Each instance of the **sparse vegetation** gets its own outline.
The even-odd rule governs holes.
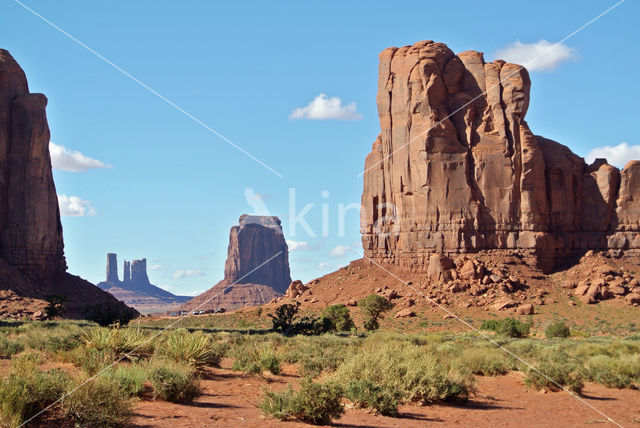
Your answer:
[[[500,335],[515,338],[524,338],[528,336],[532,325],[531,322],[524,323],[512,317],[495,320],[488,320],[483,322],[480,327],[483,330],[488,330],[493,331]]]
[[[89,380],[81,377],[76,382],[69,394],[65,396],[61,403],[63,414],[68,418],[74,420],[79,426],[121,426],[126,425],[130,418],[132,413],[133,404],[128,396],[122,394],[121,386],[115,380],[104,377],[99,377]]]
[[[570,336],[571,332],[569,328],[561,321],[556,321],[551,324],[545,329],[545,337],[550,339],[551,338],[565,338]]]
[[[180,402],[189,402],[199,396],[201,392],[200,383],[195,368],[190,365],[169,360],[158,359],[151,362],[148,369],[148,375],[153,387],[155,396],[158,396],[167,401]]]

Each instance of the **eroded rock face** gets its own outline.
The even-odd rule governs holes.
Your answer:
[[[45,109],[47,102],[45,95],[29,93],[26,78],[20,67],[7,51],[0,49],[0,251],[1,257],[29,277],[35,279],[45,279],[66,271],[61,224],[57,196],[53,179],[49,151],[49,131]]]
[[[225,264],[225,280],[232,282],[247,284],[251,283],[268,285],[279,293],[285,293],[291,281],[288,259],[288,248],[282,230],[280,220],[274,216],[253,216],[244,214],[240,217],[238,226],[231,227],[228,250],[228,254]]]
[[[534,135],[524,120],[529,103],[530,80],[526,68],[501,61],[485,63],[482,53],[471,51],[455,54],[444,44],[424,40],[411,46],[385,49],[380,55],[378,91],[377,100],[381,131],[365,161],[364,186],[362,198],[361,227],[365,257],[422,270],[427,268],[430,254],[435,252],[449,254],[471,252],[488,249],[520,250],[533,256],[541,269],[550,270],[554,264],[588,249],[640,249],[640,162],[630,162],[621,172],[600,159],[590,165],[559,143]]]

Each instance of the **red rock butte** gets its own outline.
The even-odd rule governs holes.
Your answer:
[[[456,55],[444,44],[423,40],[411,46],[385,49],[380,55],[377,101],[381,131],[366,159],[362,199],[361,230],[365,257],[418,270],[426,270],[430,254],[436,252],[450,254],[497,250],[511,251],[533,259],[539,268],[548,271],[590,250],[609,250],[618,255],[639,255],[640,245],[640,161],[630,161],[621,172],[601,158],[590,165],[565,146],[532,133],[525,120],[529,102],[530,78],[525,67],[500,61],[485,62],[482,53],[470,50]]]

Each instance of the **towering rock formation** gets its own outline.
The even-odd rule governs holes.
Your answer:
[[[96,284],[102,289],[108,292],[120,300],[142,312],[146,313],[151,312],[163,312],[169,309],[174,309],[179,305],[189,300],[190,296],[179,296],[171,293],[150,283],[147,272],[147,263],[146,259],[128,261],[124,260],[123,280],[119,281],[118,274],[117,255],[113,253],[107,253],[107,272],[106,281]]]
[[[185,310],[213,310],[221,308],[230,309],[245,306],[252,306],[270,302],[273,298],[281,296],[287,289],[291,281],[288,259],[288,248],[283,233],[280,220],[274,216],[256,216],[243,214],[239,219],[239,225],[231,227],[227,258],[225,264],[224,279],[204,293],[194,298],[181,308]]]
[[[529,105],[530,78],[525,68],[499,60],[486,63],[481,52],[469,51],[455,55],[445,44],[423,41],[410,46],[386,49],[380,55],[377,101],[381,131],[366,159],[362,200],[361,229],[365,257],[422,270],[427,268],[430,253],[461,253],[492,249],[516,250],[533,257],[539,267],[549,270],[556,264],[590,249],[615,249],[635,253],[640,247],[640,162],[630,162],[621,172],[600,159],[589,165],[563,145],[533,134],[524,119]]]
[[[117,254],[113,253],[108,253],[107,256],[106,279],[107,282],[119,282],[118,274],[117,269],[118,269],[117,258]]]
[[[20,297],[42,299],[51,294],[66,295],[66,316],[81,317],[87,303],[109,306],[127,316],[134,316],[136,312],[122,304],[90,283],[66,273],[67,267],[64,254],[63,235],[57,196],[53,178],[49,148],[49,130],[45,109],[48,101],[43,94],[30,94],[24,72],[8,52],[0,48],[0,279],[0,288],[15,291]]]

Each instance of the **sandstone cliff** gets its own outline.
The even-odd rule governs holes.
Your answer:
[[[88,303],[110,302],[120,310],[134,314],[133,310],[118,302],[112,296],[80,278],[68,274],[64,253],[63,234],[49,151],[49,130],[45,109],[48,101],[44,95],[29,93],[26,75],[8,51],[0,49],[0,275],[2,279],[0,288],[14,291],[20,297],[42,299],[51,294],[59,294],[67,297],[67,316],[82,317],[83,307]]]
[[[456,55],[444,44],[424,40],[411,46],[385,49],[380,55],[377,101],[381,131],[366,159],[362,200],[361,229],[365,257],[420,270],[426,269],[430,254],[436,252],[452,254],[496,249],[516,251],[533,258],[540,268],[547,270],[590,249],[610,249],[635,254],[640,248],[640,163],[633,160],[621,171],[600,159],[590,165],[559,143],[534,135],[525,121],[531,83],[526,68],[501,61],[485,62],[481,52],[469,51]]]
[[[288,259],[288,248],[283,233],[280,220],[273,216],[254,216],[245,214],[240,217],[238,226],[233,226],[230,231],[228,253],[225,265],[224,279],[207,291],[188,302],[181,308],[188,311],[196,309],[202,310],[233,309],[238,307],[251,306],[267,303],[284,293],[287,289],[291,281]]]

